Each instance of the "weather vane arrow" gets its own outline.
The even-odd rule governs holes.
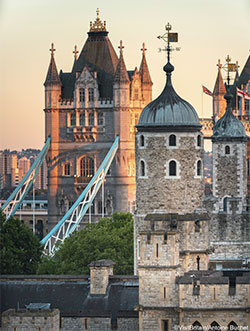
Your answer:
[[[169,43],[178,42],[178,33],[174,32],[170,32],[172,28],[171,24],[170,23],[166,23],[168,24],[165,26],[166,32],[161,36],[162,35],[157,36],[158,39],[162,39],[163,41],[167,43],[167,44],[168,45],[163,48],[159,48],[159,52],[162,51],[166,51],[167,53],[168,62],[170,62],[170,52],[175,50],[180,51],[181,48],[179,47],[173,48]]]

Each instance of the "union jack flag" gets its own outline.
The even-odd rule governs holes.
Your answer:
[[[213,93],[208,89],[204,86],[202,85],[203,92],[208,95],[211,96],[213,96]]]

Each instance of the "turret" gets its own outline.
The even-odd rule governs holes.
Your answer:
[[[213,93],[213,117],[215,121],[215,122],[220,118],[223,116],[226,107],[226,103],[224,97],[224,96],[226,92],[225,86],[223,80],[221,72],[221,68],[222,66],[220,62],[220,60],[218,60],[218,72],[217,77],[214,88]]]
[[[232,99],[233,97],[229,90],[225,95],[225,99],[227,103],[226,111],[223,117],[217,121],[214,127],[212,139],[213,145],[213,195],[218,198],[218,201],[216,211],[220,210],[226,213],[236,212],[237,213],[241,213],[246,204],[247,184],[246,158],[247,152],[246,146],[248,138],[245,132],[245,129],[242,123],[233,115],[231,105]]]
[[[142,60],[140,65],[139,72],[141,76],[141,83],[142,95],[143,99],[146,103],[146,104],[152,100],[152,85],[153,85],[149,71],[146,59],[146,55],[145,54],[147,49],[145,48],[145,44],[144,42],[141,50],[142,52]]]
[[[123,50],[124,46],[122,45],[122,41],[120,41],[120,47],[119,45],[120,53],[120,57],[117,66],[114,78],[114,102],[115,106],[126,106],[129,102],[129,83],[130,83],[125,63],[123,56]]]

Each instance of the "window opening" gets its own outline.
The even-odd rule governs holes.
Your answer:
[[[80,126],[85,126],[85,112],[81,113],[80,114]]]
[[[79,98],[80,102],[84,102],[85,100],[85,90],[82,88],[80,88],[79,91]]]
[[[177,167],[176,166],[176,162],[174,161],[170,161],[169,166],[169,176],[176,176],[177,170],[176,172],[177,168],[176,170]]]
[[[226,145],[228,146],[225,146],[225,154],[228,155],[230,154],[230,146]]]
[[[172,134],[169,136],[169,146],[176,146],[176,136]]]
[[[141,161],[141,165],[140,163],[141,167],[141,174],[140,174],[143,178],[145,175],[145,163],[142,159]]]
[[[88,90],[89,94],[89,101],[94,101],[94,89],[93,88],[89,88]]]
[[[98,126],[103,126],[104,124],[104,114],[102,112],[98,112],[97,116]]]
[[[201,160],[198,160],[197,163],[197,176],[201,176]]]
[[[71,113],[71,117],[70,118],[71,122],[71,126],[76,126],[76,113],[74,112],[75,113]]]
[[[200,147],[201,147],[201,135],[198,135],[197,138],[197,146]]]
[[[145,141],[144,142],[144,137],[142,134],[140,137],[140,146],[143,147],[144,147]]]
[[[94,174],[94,160],[92,158],[88,157],[83,157],[80,162],[80,176],[85,177],[92,177]]]
[[[94,126],[94,113],[90,113],[89,116],[89,126]]]

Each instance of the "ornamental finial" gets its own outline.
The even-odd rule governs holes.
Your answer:
[[[51,51],[51,56],[54,56],[54,52],[57,50],[54,48],[54,43],[52,43],[51,46],[50,53]]]
[[[77,54],[80,52],[77,50],[77,45],[74,46],[74,51],[73,52],[75,60],[77,60],[77,56],[78,58]]]
[[[165,28],[167,32],[165,32],[162,36],[158,36],[157,38],[162,40],[167,43],[167,46],[162,49],[159,49],[159,51],[166,51],[167,53],[168,64],[170,61],[170,52],[174,50],[180,50],[180,48],[178,47],[174,49],[170,44],[170,43],[174,42],[178,42],[178,33],[170,32],[172,28],[171,24],[169,23],[168,22],[166,26],[165,24]]]
[[[102,23],[102,21],[101,21],[99,16],[100,12],[99,8],[98,7],[96,11],[97,15],[96,19],[94,23],[92,22],[90,22],[90,32],[95,32],[106,31],[106,22]]]
[[[120,40],[120,46],[117,47],[120,49],[120,55],[124,54],[123,53],[123,50],[124,48],[122,40]]]
[[[145,48],[145,44],[143,41],[141,52],[142,50],[142,52],[144,56],[147,49]]]

